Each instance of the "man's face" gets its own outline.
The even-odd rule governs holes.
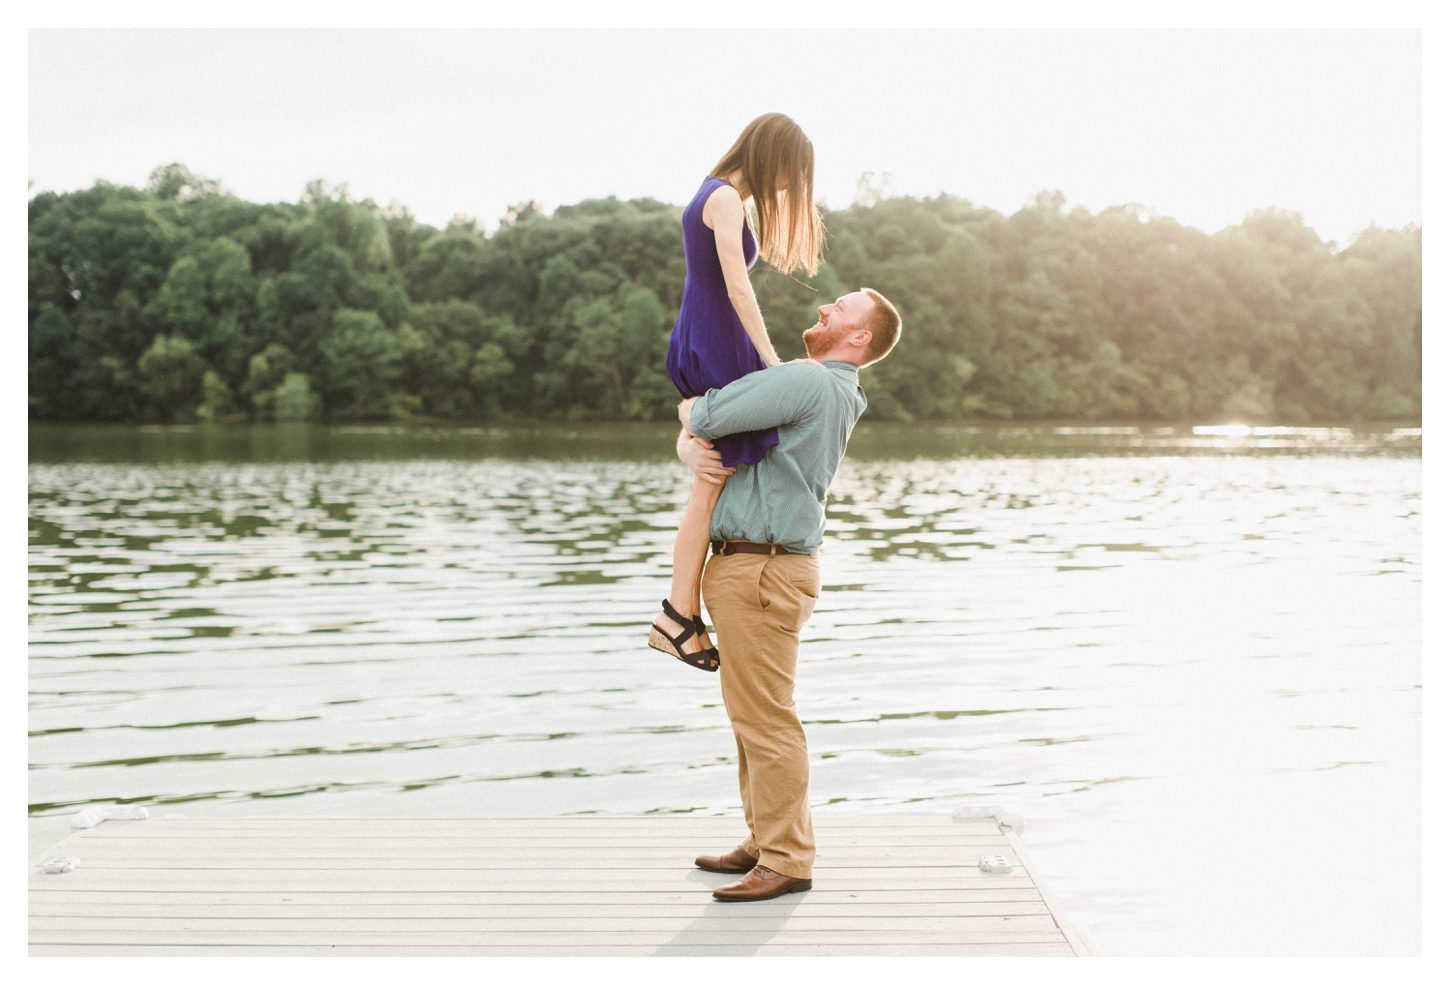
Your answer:
[[[843,296],[831,303],[818,307],[818,323],[803,333],[803,337],[808,355],[814,358],[834,348],[847,334],[866,325],[874,304],[871,298],[863,292],[858,291]]]

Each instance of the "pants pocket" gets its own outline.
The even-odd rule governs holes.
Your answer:
[[[819,565],[813,557],[809,564],[792,565],[787,576],[787,580],[792,587],[813,599],[818,599],[821,592]]]

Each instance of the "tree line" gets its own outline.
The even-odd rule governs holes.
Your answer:
[[[298,203],[251,204],[177,164],[157,169],[144,189],[100,183],[84,191],[36,194],[29,201],[29,408],[33,421],[275,421],[434,418],[669,419],[679,398],[664,371],[664,355],[685,278],[679,208],[652,199],[583,201],[546,214],[532,202],[511,208],[490,236],[463,217],[438,230],[396,205],[385,208],[314,181]],[[786,277],[759,263],[751,276],[781,357],[803,355],[799,333],[815,322],[814,306],[864,284],[882,290],[902,311],[905,329],[894,356],[862,373],[872,418],[909,420],[1014,419],[1299,421],[1416,418],[1421,409],[1421,231],[1366,228],[1346,247],[1324,242],[1293,212],[1263,209],[1212,235],[1128,205],[1091,213],[1051,191],[1009,217],[946,194],[930,198],[863,196],[847,210],[826,213],[827,259],[814,278]]]

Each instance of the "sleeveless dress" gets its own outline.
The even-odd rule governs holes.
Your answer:
[[[703,223],[702,212],[707,198],[727,181],[708,177],[684,211],[682,220],[686,267],[686,278],[678,317],[670,338],[666,362],[668,374],[684,398],[703,396],[707,390],[722,388],[747,374],[765,368],[730,300],[715,243],[715,233]],[[767,449],[779,443],[776,429],[731,434],[714,442],[725,467],[757,463],[764,459]],[[742,243],[748,270],[758,258],[757,245],[747,220],[743,226]]]

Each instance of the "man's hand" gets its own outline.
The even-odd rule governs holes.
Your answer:
[[[691,470],[697,477],[715,484],[723,484],[726,478],[735,473],[735,468],[724,468],[721,463],[721,455],[714,447],[712,442],[682,432],[677,441],[677,455]]]
[[[696,397],[692,397],[681,401],[678,407],[678,417],[685,431],[689,433],[690,427],[690,415],[695,402],[700,398]]]

